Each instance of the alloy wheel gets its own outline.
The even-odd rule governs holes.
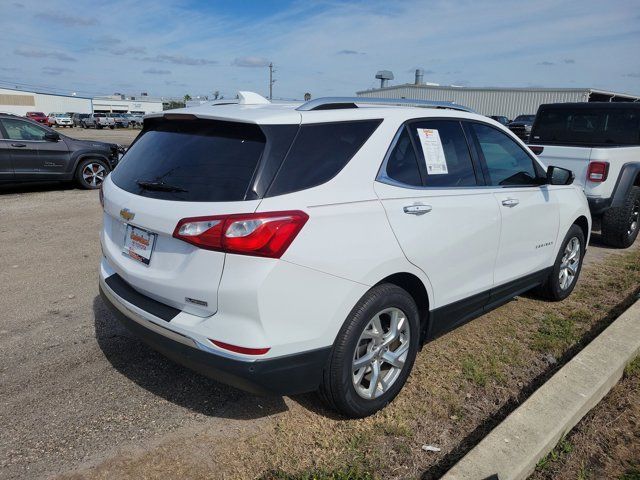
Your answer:
[[[410,325],[406,315],[403,311],[397,308],[388,308],[379,312],[370,320],[360,336],[354,353],[352,365],[352,381],[356,391],[360,397],[370,400],[379,397],[388,391],[392,385],[396,382],[404,368],[410,346]]]
[[[83,168],[82,173],[83,178],[86,183],[91,186],[94,187],[100,186],[104,180],[107,174],[106,170],[101,164],[97,163],[89,163]]]
[[[561,289],[564,290],[568,289],[573,283],[578,272],[581,256],[581,249],[580,240],[576,237],[572,237],[568,242],[565,248],[561,263],[559,275],[559,284]]]

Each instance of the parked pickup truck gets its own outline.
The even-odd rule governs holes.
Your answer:
[[[545,164],[558,166],[574,171],[575,183],[583,186],[595,224],[600,223],[603,242],[609,245],[621,248],[629,247],[634,243],[640,229],[640,103],[614,102],[609,103],[592,102],[582,103],[547,104],[540,106],[531,132],[530,147]]]
[[[115,119],[107,116],[107,114],[103,113],[96,113],[90,115],[86,118],[82,119],[81,124],[82,128],[92,128],[101,129],[105,127],[108,127],[112,129],[115,127]]]

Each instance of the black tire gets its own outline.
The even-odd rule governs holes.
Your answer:
[[[78,165],[75,175],[75,180],[80,187],[84,189],[98,189],[110,171],[109,167],[102,159],[84,159]],[[94,172],[94,175],[87,178],[85,170],[88,168]],[[90,167],[93,165],[99,168]]]
[[[86,129],[87,127],[86,123],[85,122],[81,122],[80,126],[81,126],[82,129]]]
[[[571,294],[577,283],[581,270],[586,249],[586,241],[583,231],[578,225],[574,224],[570,228],[562,243],[555,261],[551,272],[542,286],[538,289],[538,293],[545,298],[552,301],[560,301],[565,299]],[[577,268],[569,285],[563,288],[561,284],[561,271],[564,267],[563,263],[565,259],[566,251],[569,244],[573,239],[577,239],[579,243],[579,255],[577,261]]]
[[[634,243],[640,230],[640,186],[633,186],[629,191],[621,207],[611,208],[604,213],[602,217],[602,240],[607,245],[619,248],[628,248]]]
[[[368,291],[351,311],[336,339],[329,359],[324,371],[319,393],[329,407],[348,417],[359,418],[368,416],[383,408],[396,397],[405,383],[412,368],[419,347],[420,325],[418,309],[411,295],[400,287],[392,284],[381,284]],[[399,309],[407,320],[402,328],[406,335],[407,327],[409,334],[405,341],[409,345],[403,365],[386,391],[376,398],[366,399],[356,391],[353,378],[354,355],[357,347],[366,351],[365,355],[372,354],[367,347],[376,341],[370,339],[367,345],[361,336],[373,318],[385,310],[392,308]],[[382,375],[390,375],[392,367],[378,360],[378,365],[387,365],[387,370],[380,370]],[[364,369],[362,381],[368,381],[364,372],[368,372],[371,379],[372,366],[367,365]],[[397,343],[392,343],[388,347],[399,349],[402,341],[397,339]],[[378,382],[373,389],[377,392]],[[384,320],[384,313],[379,317]]]

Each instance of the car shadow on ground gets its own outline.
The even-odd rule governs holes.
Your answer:
[[[0,186],[0,195],[17,194],[29,193],[44,192],[63,190],[76,190],[78,189],[72,182],[34,182],[31,183],[4,184]]]
[[[250,394],[220,383],[201,375],[173,362],[155,351],[138,339],[123,326],[107,307],[100,296],[95,296],[93,303],[95,334],[96,340],[105,357],[118,372],[144,389],[166,400],[201,414],[214,417],[245,420],[265,417],[288,410],[283,397],[263,397]]]
[[[608,245],[604,243],[602,235],[600,232],[592,231],[590,236],[589,247],[596,247],[609,250],[619,250],[619,248]]]

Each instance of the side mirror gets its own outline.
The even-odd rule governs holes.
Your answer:
[[[50,132],[46,132],[44,136],[44,138],[46,141],[55,142],[59,141],[60,137],[60,135],[56,132],[52,131]]]
[[[561,167],[555,166],[549,166],[547,169],[547,184],[554,185],[569,185],[573,183],[575,176],[572,171]]]

